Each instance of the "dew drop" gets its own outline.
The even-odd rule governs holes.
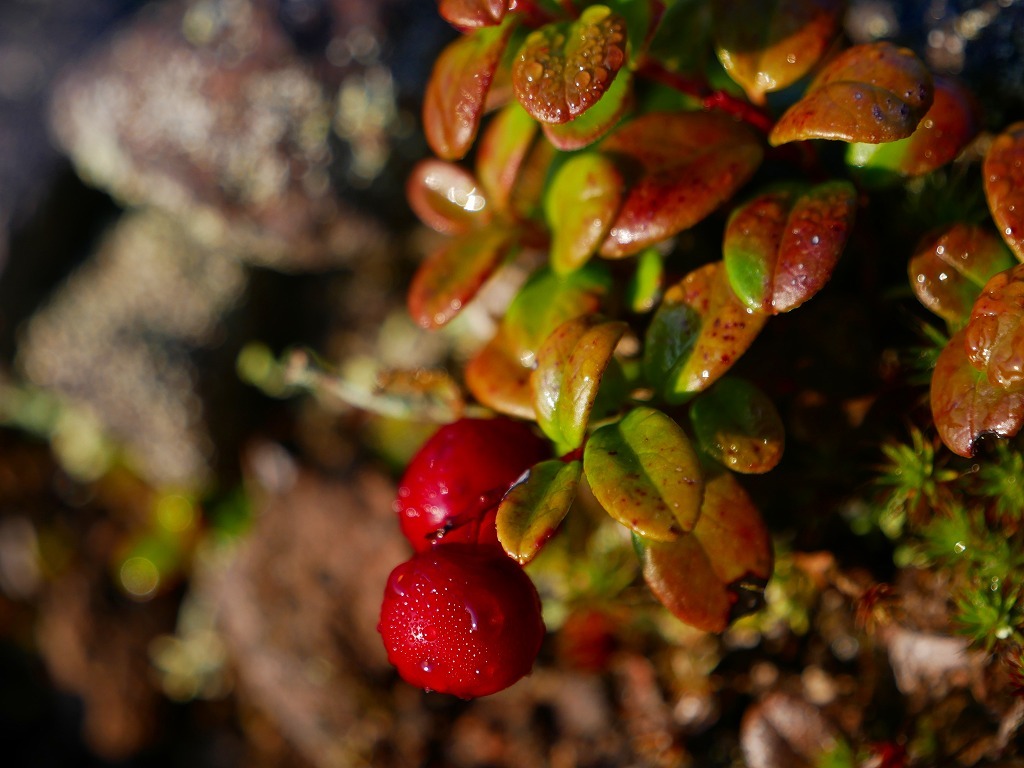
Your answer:
[[[957,542],[954,546],[954,550],[956,554],[961,554],[965,551],[967,547],[965,543],[961,542]]]
[[[574,83],[577,88],[584,89],[590,85],[591,80],[591,76],[589,72],[585,70],[582,70],[575,76]]]
[[[525,74],[527,82],[532,83],[541,79],[545,68],[538,62],[534,61],[528,65],[525,70]]]
[[[817,235],[815,235],[811,237],[811,241],[810,241],[812,245],[818,245],[820,242],[820,237]]]
[[[428,659],[423,659],[420,664],[420,669],[425,673],[430,673],[434,671],[435,665],[433,661]]]

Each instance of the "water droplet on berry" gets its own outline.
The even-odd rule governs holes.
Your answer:
[[[427,659],[423,659],[420,664],[420,668],[423,672],[428,674],[434,671],[435,667],[435,663],[431,660]]]

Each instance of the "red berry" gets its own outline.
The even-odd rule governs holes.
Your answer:
[[[489,419],[463,419],[441,427],[424,445],[409,464],[399,486],[395,507],[403,533],[417,551],[426,551],[435,542],[497,544],[493,510],[513,483],[531,466],[549,456],[547,443],[535,435],[527,424],[504,418]]]
[[[514,561],[500,553],[470,545],[450,545],[418,553],[392,571],[386,588],[378,626],[391,662],[407,682],[426,689],[468,698],[487,695],[506,688],[530,672],[545,633],[539,597],[531,580]]]

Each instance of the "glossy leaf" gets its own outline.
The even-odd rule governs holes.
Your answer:
[[[985,371],[989,383],[1007,391],[1024,391],[1024,265],[1018,265],[1013,268],[996,275],[985,285],[981,295],[975,303],[965,335],[965,349],[974,367]]]
[[[622,257],[634,254],[696,224],[734,194],[752,175],[760,163],[763,153],[759,141],[749,128],[728,116],[715,112],[691,112],[687,113],[648,113],[626,124],[605,140],[601,151],[620,158],[638,170],[608,237],[601,247],[601,254],[610,257]]]
[[[641,407],[633,410],[620,421],[600,428],[591,435],[584,450],[584,470],[595,497],[613,518],[640,535],[658,541],[671,541],[694,528],[699,516],[704,486],[699,460],[683,430],[670,417],[655,409]]]
[[[651,590],[670,612],[685,623],[705,631],[722,632],[732,619],[749,612],[761,604],[763,588],[772,572],[773,558],[770,537],[758,510],[732,474],[723,472],[707,481],[700,516],[691,532],[666,543],[643,538],[638,542],[644,578]]]
[[[973,457],[978,439],[987,433],[1007,438],[1015,435],[1024,423],[1024,392],[1010,392],[990,383],[985,374],[974,367],[965,348],[966,330],[961,330],[955,334],[940,354],[932,377],[930,398],[933,419],[941,439],[953,452],[968,458]]]
[[[986,227],[958,223],[926,235],[917,246],[908,266],[910,283],[920,303],[955,327],[961,325],[969,318],[975,300],[990,277],[1015,265],[1012,255],[995,233]]]
[[[458,236],[433,253],[419,268],[411,283],[408,295],[408,306],[411,317],[422,327],[432,329],[445,325],[473,298],[481,287],[511,254],[517,243],[517,233],[513,230],[497,227],[488,227]]]
[[[586,147],[596,142],[613,129],[633,104],[632,75],[627,71],[621,71],[600,100],[585,113],[570,121],[558,124],[542,122],[541,126],[546,137],[553,146],[562,151],[575,151]]]
[[[538,424],[547,436],[555,442],[560,453],[567,453],[583,445],[591,411],[606,370],[612,360],[615,348],[628,326],[621,322],[603,322],[594,315],[573,318],[557,327],[539,349],[532,378],[534,401]]]
[[[769,135],[769,142],[775,146],[796,140],[823,139],[872,143],[890,142],[910,136],[932,104],[933,94],[932,78],[926,67],[909,49],[899,48],[889,43],[879,42],[855,46],[846,50],[826,65],[808,88],[803,97],[783,114]]]
[[[537,124],[522,108],[518,103],[513,101],[491,119],[478,144],[476,156],[476,172],[488,200],[492,202],[495,209],[504,211],[509,208],[512,191],[527,158],[537,132]]]
[[[764,473],[774,468],[782,458],[785,439],[783,422],[771,400],[756,386],[742,379],[726,377],[720,380],[694,400],[690,410],[690,417],[700,448],[707,454],[731,470],[743,473]]]
[[[531,369],[523,365],[505,331],[500,328],[495,337],[477,352],[464,369],[465,383],[470,392],[478,402],[500,413],[519,418],[531,420],[536,419],[531,386]]]
[[[584,113],[602,97],[626,60],[626,33],[625,20],[606,6],[594,5],[585,9],[576,20],[560,23],[550,23],[531,33],[521,47],[512,68],[513,88],[517,99],[532,116],[544,123],[564,123]]]
[[[963,85],[947,78],[935,77],[934,82],[934,99],[932,105],[911,136],[901,140],[882,144],[851,143],[847,151],[847,164],[864,170],[865,178],[872,179],[871,174],[883,177],[894,174],[905,177],[919,176],[930,172],[953,160],[979,130],[977,110],[970,94]]]
[[[604,240],[621,203],[622,175],[614,163],[602,154],[589,153],[573,156],[561,166],[551,183],[545,201],[546,216],[552,231],[551,266],[556,273],[565,274],[574,270],[586,263]]]
[[[478,132],[487,94],[504,50],[514,28],[513,17],[509,16],[501,26],[486,27],[459,38],[447,46],[437,58],[424,96],[423,113],[423,127],[429,145],[435,154],[444,159],[455,160],[462,158],[468,152]]]
[[[993,141],[984,160],[983,169],[985,192],[991,214],[1001,234],[1020,262],[1024,262],[1024,122],[1018,122],[1008,128]]]
[[[762,195],[733,212],[726,228],[723,245],[724,262],[731,286],[742,302],[751,310],[777,314],[795,309],[817,293],[828,281],[845,246],[853,226],[857,197],[855,188],[847,181],[830,181],[803,191],[793,187],[782,188]]]
[[[527,476],[508,492],[499,506],[496,521],[498,538],[507,554],[521,564],[527,564],[554,533],[568,512],[575,497],[582,470],[582,461],[565,462],[556,459],[539,463],[530,470]]]
[[[644,369],[650,384],[656,387],[668,402],[682,402],[690,396],[707,388],[723,375],[751,344],[766,322],[767,315],[753,312],[742,304],[730,287],[721,262],[714,262],[696,270],[668,290],[647,331],[644,352]]]
[[[486,26],[493,26],[501,23],[508,11],[508,0],[438,0],[438,11],[443,18],[457,28],[464,31]]]
[[[779,90],[799,80],[819,61],[837,35],[844,4],[837,0],[717,0],[713,4],[713,31],[716,53],[724,68],[734,80],[742,86],[752,101],[763,104],[765,93]]]
[[[631,311],[638,313],[644,313],[652,310],[659,299],[664,279],[664,271],[662,257],[655,248],[649,248],[640,253],[636,260],[636,270],[627,287],[627,300]]]
[[[426,159],[416,164],[407,180],[406,191],[409,205],[422,222],[436,231],[445,234],[462,234],[474,228],[486,225],[491,220],[491,208],[487,203],[487,199],[474,176],[458,165],[435,159]]]

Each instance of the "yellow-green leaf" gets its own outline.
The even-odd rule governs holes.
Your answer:
[[[508,492],[499,506],[496,520],[498,539],[509,556],[524,564],[532,560],[543,545],[555,532],[569,510],[575,497],[582,470],[582,461],[565,462],[555,459],[538,463],[530,470],[526,477]]]

